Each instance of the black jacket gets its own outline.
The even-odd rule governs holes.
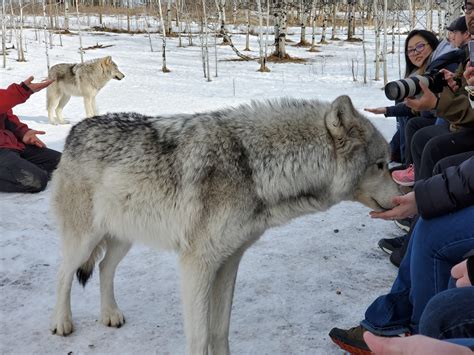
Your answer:
[[[414,189],[419,215],[427,219],[436,217],[465,208],[474,204],[474,157],[471,157],[458,166],[451,167],[445,170],[442,174],[436,175],[428,179],[416,182]]]

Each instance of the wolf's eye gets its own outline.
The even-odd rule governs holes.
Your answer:
[[[379,170],[383,170],[384,168],[384,166],[385,164],[381,162],[380,162],[376,164],[378,165],[377,166]]]

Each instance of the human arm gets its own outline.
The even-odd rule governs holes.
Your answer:
[[[421,335],[415,335],[407,337],[380,337],[368,332],[364,332],[364,340],[375,355],[443,355],[447,354],[456,355],[472,355],[472,351],[467,347],[436,339]]]
[[[442,173],[425,180],[421,180],[415,183],[414,190],[419,214],[425,218],[434,218],[469,206],[474,204],[474,157],[471,157],[458,166],[449,167]]]
[[[16,84],[12,84],[6,88],[8,89],[0,89],[0,113],[5,113],[7,112],[17,105],[25,102],[33,93],[26,85]]]

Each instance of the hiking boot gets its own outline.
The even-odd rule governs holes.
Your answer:
[[[351,328],[347,330],[336,328],[334,328],[330,331],[329,336],[332,340],[335,343],[341,348],[351,354],[360,355],[367,355],[372,353],[363,338],[363,334],[366,330],[361,326],[359,326]]]
[[[414,167],[412,163],[407,169],[403,170],[397,170],[392,172],[392,179],[398,184],[402,186],[413,186],[415,182],[415,181]]]
[[[380,240],[379,239],[378,245],[384,252],[390,255],[393,251],[398,249],[402,247],[404,241],[407,237],[405,234],[404,236],[393,238],[384,238]]]
[[[402,219],[399,219],[394,221],[395,225],[407,233],[410,231],[411,227],[411,223],[413,222],[413,218],[406,218]]]

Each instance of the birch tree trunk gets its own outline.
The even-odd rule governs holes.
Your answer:
[[[225,0],[215,0],[218,13],[219,21],[220,25],[220,29],[219,33],[222,35],[223,39],[223,44],[228,44],[228,41],[226,37],[226,31],[225,26],[226,22],[225,9]]]
[[[348,0],[348,19],[347,36],[347,40],[351,40],[353,36],[353,23],[354,15],[353,17],[354,0]]]
[[[160,20],[162,28],[162,72],[166,73],[171,71],[167,68],[166,63],[166,32],[164,20],[162,11],[161,0],[158,0],[158,4],[159,10]]]
[[[207,81],[209,82],[211,81],[210,72],[209,60],[208,41],[208,34],[207,17],[205,4],[205,0],[202,0],[203,14],[203,25],[204,47],[205,61],[207,73]]]
[[[364,84],[367,84],[367,53],[365,43],[365,26],[363,21],[363,17],[361,15],[362,27],[362,44],[364,63],[364,68],[363,66],[364,74],[363,73],[364,80]]]
[[[448,0],[446,5],[445,20],[445,24],[449,24],[453,21],[460,16],[461,10],[461,3],[460,1],[452,0]]]
[[[130,0],[127,0],[127,32],[130,33]],[[78,1],[79,0],[75,0],[77,4]],[[161,10],[161,4],[160,6],[160,12]]]
[[[337,10],[337,0],[333,0],[332,13],[332,33],[331,40],[337,40],[336,33],[336,28]]]
[[[433,5],[432,0],[426,0],[426,14],[427,18],[426,23],[426,27],[428,31],[432,31],[433,29],[432,21],[433,13]]]
[[[3,68],[6,68],[6,25],[5,6],[5,0],[2,0],[2,24],[2,50],[3,64]]]
[[[275,50],[273,55],[281,59],[286,58],[290,58],[286,52],[286,41],[288,6],[287,0],[273,0],[274,8],[274,21],[275,43]]]
[[[263,72],[267,72],[271,71],[266,67],[266,56],[264,56],[264,52],[263,33],[263,16],[261,4],[261,0],[256,0],[257,4],[258,15],[259,21],[259,45],[260,63],[260,67],[258,71]]]
[[[250,17],[250,2],[251,1],[247,0],[246,13],[247,22],[246,23],[246,45],[244,51],[250,51],[249,45],[250,43],[250,32],[251,28]]]
[[[237,0],[232,0],[232,23],[234,24],[234,28],[237,24],[237,19],[238,7]]]
[[[300,18],[300,30],[301,28],[300,35],[300,40],[299,45],[304,46],[308,45],[308,43],[306,40],[306,24],[308,15],[304,1],[305,0],[300,0],[300,5],[299,3],[300,9],[300,15],[299,20]]]
[[[64,31],[67,33],[69,33],[69,0],[64,0]]]
[[[83,57],[83,53],[82,34],[80,21],[79,6],[78,4],[80,2],[77,0],[75,0],[76,10],[77,23],[78,27],[79,41],[80,45],[79,50],[81,62],[82,64],[84,61]],[[46,0],[42,0],[44,1]]]
[[[47,23],[46,4],[46,0],[42,0],[43,10],[43,26],[44,34],[45,48],[45,52],[47,64],[47,69],[49,72],[50,66],[49,56],[48,49],[48,42],[47,37],[48,39],[47,32]]]
[[[18,42],[18,61],[21,62],[25,62],[26,60],[25,59],[23,45],[23,11],[22,0],[18,0],[19,7],[20,11],[19,25]]]
[[[323,10],[322,8],[323,16],[322,29],[320,42],[321,44],[325,44],[329,43],[326,41],[326,35],[328,19],[329,11],[328,5],[328,1],[327,0],[323,0]],[[316,22],[316,12],[314,15],[314,22]]]
[[[167,26],[166,30],[166,34],[171,34],[172,32],[172,27],[171,10],[171,0],[167,0],[167,4],[166,21]]]
[[[378,19],[378,7],[377,0],[374,0],[373,10],[374,14],[374,20],[375,42],[375,76],[374,80],[378,81],[379,79],[380,81],[380,58],[379,54],[380,50],[380,33]]]

